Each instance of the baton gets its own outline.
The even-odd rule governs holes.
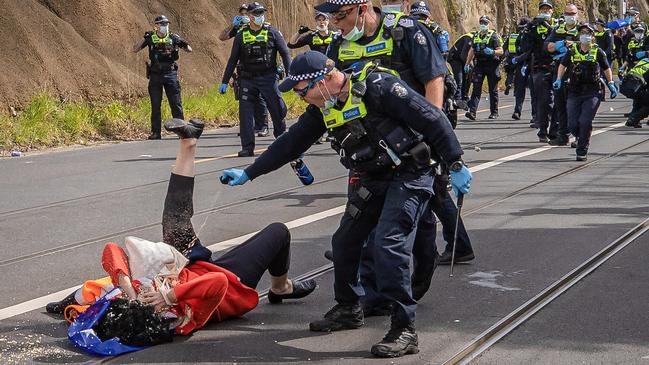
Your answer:
[[[459,192],[457,200],[457,211],[456,222],[454,232],[453,244],[452,249],[452,254],[450,268],[450,273],[449,277],[453,277],[454,259],[455,261],[456,246],[458,235],[458,229],[462,206],[463,204],[464,194],[461,192]]]

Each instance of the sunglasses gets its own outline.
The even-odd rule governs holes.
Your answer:
[[[329,14],[333,17],[332,18],[339,21],[344,19],[355,9],[359,7],[357,6],[355,6],[351,8],[346,10],[333,12]]]
[[[293,89],[293,90],[297,95],[301,97],[305,97],[309,90],[313,88],[317,82],[324,79],[325,75],[322,75],[310,81],[306,87],[302,89]]]

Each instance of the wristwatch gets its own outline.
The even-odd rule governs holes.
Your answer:
[[[449,165],[449,170],[453,172],[458,172],[462,170],[462,167],[466,166],[462,160],[458,160]]]

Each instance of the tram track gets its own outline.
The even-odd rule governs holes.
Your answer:
[[[467,364],[492,346],[558,297],[595,270],[609,259],[626,247],[649,230],[649,218],[641,223],[598,252],[564,276],[546,288],[473,339],[442,365],[462,365]],[[513,198],[544,184],[565,176],[578,172],[597,164],[618,156],[629,150],[649,142],[648,138],[586,163],[567,170],[531,184],[466,211],[462,216],[467,217]],[[305,273],[294,278],[294,280],[303,280],[314,279],[333,271],[333,263],[328,263]],[[85,362],[90,365],[105,364],[117,360],[126,354]],[[270,289],[266,289],[259,293],[259,301],[265,300]]]

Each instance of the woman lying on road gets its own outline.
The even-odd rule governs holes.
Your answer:
[[[84,286],[61,301],[48,304],[46,310],[51,313],[62,313],[68,305],[91,304],[99,295],[97,288],[104,285],[104,292],[110,290],[110,286],[118,286],[129,299],[153,306],[158,313],[172,313],[176,318],[175,333],[185,335],[204,326],[208,321],[218,321],[243,315],[258,305],[258,294],[254,289],[267,269],[271,278],[271,286],[268,298],[271,303],[279,303],[283,300],[301,298],[310,294],[316,287],[315,280],[295,281],[288,280],[290,256],[290,235],[286,226],[280,223],[271,224],[254,236],[216,260],[211,260],[211,252],[201,244],[196,235],[191,222],[193,211],[194,165],[197,143],[204,126],[202,121],[192,120],[188,124],[178,118],[165,122],[165,128],[176,133],[180,138],[180,148],[170,178],[163,214],[163,240],[168,246],[162,243],[141,246],[144,241],[136,238],[127,237],[127,248],[138,242],[143,251],[130,258],[120,246],[110,243],[105,246],[101,263],[111,279],[86,282]],[[142,266],[170,269],[162,272],[157,270],[143,279],[134,274],[147,271]],[[152,286],[139,284],[153,281],[159,285]],[[146,251],[153,252],[165,252],[161,255],[152,255]],[[151,262],[153,257],[159,257],[157,262]]]

